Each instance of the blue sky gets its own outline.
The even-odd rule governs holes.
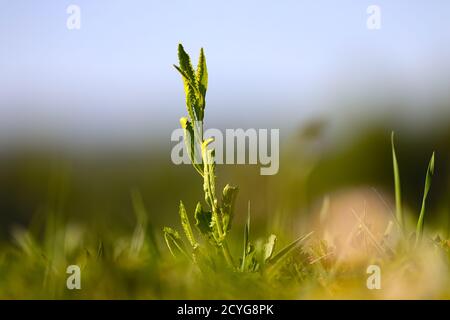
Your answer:
[[[82,138],[103,136],[118,138],[124,135],[146,135],[149,131],[176,127],[178,117],[184,114],[181,82],[171,65],[176,62],[176,46],[181,41],[196,60],[199,48],[203,46],[206,52],[210,76],[208,99],[208,117],[211,122],[226,126],[243,125],[292,126],[318,114],[333,114],[333,102],[348,99],[362,99],[367,95],[380,100],[406,91],[412,109],[420,113],[427,106],[426,101],[438,91],[447,92],[450,49],[450,1],[334,1],[330,0],[300,1],[208,1],[204,0],[164,1],[107,1],[91,0],[49,1],[3,1],[0,17],[0,131],[5,134],[19,135],[24,132],[46,132]],[[381,7],[381,30],[371,32],[366,28],[367,8],[371,3]],[[81,7],[81,30],[66,29],[67,8],[71,3]],[[368,113],[363,105],[351,112]]]

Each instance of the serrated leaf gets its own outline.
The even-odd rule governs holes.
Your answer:
[[[202,95],[205,96],[206,94],[208,83],[208,74],[206,62],[206,58],[205,57],[203,47],[200,51],[199,59],[197,67],[196,77],[198,85],[199,90]]]
[[[196,85],[182,69],[174,64],[174,66],[176,69],[182,76],[184,87],[186,103],[187,110],[191,121],[199,121],[198,116],[199,110],[198,99],[196,91],[197,91]]]
[[[178,46],[178,57],[179,61],[180,69],[186,73],[188,79],[194,83],[195,81],[195,77],[194,70],[192,66],[191,61],[189,56],[184,49],[184,48],[181,43]]]
[[[182,201],[180,201],[179,210],[180,217],[181,219],[181,223],[186,237],[191,245],[194,249],[197,248],[198,244],[195,239],[189,220],[185,207]]]
[[[174,65],[173,65],[175,69],[179,72],[182,77],[183,80],[186,81],[186,85],[191,88],[195,91],[198,89],[196,84],[195,80],[192,80],[186,72],[180,66]]]
[[[207,79],[206,63],[205,58],[201,51],[200,59],[201,65],[198,66],[197,71],[197,75],[194,71],[189,55],[185,51],[182,45],[179,43],[178,51],[179,67],[175,66],[182,75],[183,77],[187,108],[192,121],[202,121],[204,113],[206,89],[203,85]],[[201,76],[201,82],[198,81],[198,76]],[[200,83],[202,87],[199,87]]]
[[[206,102],[205,101],[208,83],[208,74],[205,55],[204,54],[203,47],[200,51],[199,61],[198,62],[196,75],[197,85],[199,93],[198,99],[199,115],[200,120],[203,120],[204,111]]]
[[[199,202],[196,207],[195,214],[194,213],[195,220],[195,224],[201,234],[208,235],[212,232],[211,228],[212,214],[210,211],[204,211],[200,203],[201,202]]]

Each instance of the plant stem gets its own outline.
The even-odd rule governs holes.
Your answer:
[[[221,247],[222,245],[223,256],[224,254],[225,260],[226,260],[228,265],[234,270],[235,266],[234,265],[233,259],[230,252],[227,244],[226,241],[223,241]]]

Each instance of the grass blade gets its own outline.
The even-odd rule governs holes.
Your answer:
[[[244,243],[242,259],[241,266],[241,272],[243,272],[245,268],[246,263],[247,251],[249,246],[249,242],[250,224],[250,200],[248,203],[248,215],[247,220],[244,231]]]
[[[195,76],[195,72],[191,63],[190,57],[189,56],[184,49],[181,43],[178,46],[178,51],[179,65],[181,70],[185,72],[186,76],[191,82],[195,83],[196,78]]]
[[[426,208],[426,201],[431,185],[432,179],[434,172],[434,162],[435,154],[433,151],[433,153],[428,166],[425,182],[424,192],[423,196],[421,209],[416,229],[416,246],[419,244],[422,238],[423,234],[424,223],[424,219]]]
[[[147,213],[145,209],[142,196],[140,192],[136,189],[131,189],[131,198],[133,207],[136,217],[137,221],[135,229],[132,238],[130,248],[130,253],[137,256],[143,247],[146,238],[147,224]],[[151,237],[152,245],[156,245],[156,240]]]
[[[404,221],[402,209],[401,190],[400,176],[396,153],[395,149],[394,136],[394,132],[392,132],[391,135],[391,142],[392,156],[394,176],[395,195],[396,207],[396,218],[399,225],[401,230],[403,230],[404,226]]]
[[[314,233],[312,232],[298,238],[278,252],[275,256],[267,262],[273,265],[274,265],[286,256],[302,242],[308,238]]]

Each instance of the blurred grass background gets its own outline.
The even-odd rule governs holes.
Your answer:
[[[181,198],[189,208],[194,208],[196,199],[201,197],[201,182],[189,165],[174,165],[170,160],[170,145],[159,145],[148,150],[124,153],[120,149],[80,155],[62,150],[46,148],[18,150],[2,154],[0,164],[0,221],[1,239],[7,240],[13,227],[17,225],[25,227],[48,210],[58,210],[67,220],[89,224],[106,230],[117,229],[122,232],[133,229],[135,223],[130,195],[131,189],[138,189],[142,194],[149,212],[149,219],[158,229],[177,220],[177,204]],[[353,131],[350,135],[328,135],[326,121],[312,121],[281,141],[280,170],[276,176],[259,176],[259,166],[245,165],[220,165],[218,171],[220,185],[231,183],[240,187],[237,207],[239,212],[245,212],[247,201],[251,201],[256,222],[263,224],[281,212],[291,219],[300,219],[311,212],[325,196],[338,190],[369,186],[387,194],[393,195],[393,181],[389,137],[391,126],[374,124],[366,128]],[[449,179],[450,130],[433,128],[433,130],[417,132],[397,131],[399,162],[403,186],[403,193],[406,204],[418,212],[427,162],[432,150],[436,151],[436,172],[430,197],[431,211],[428,221],[437,225],[447,225],[449,201]],[[242,214],[236,217],[238,221],[246,216]]]

